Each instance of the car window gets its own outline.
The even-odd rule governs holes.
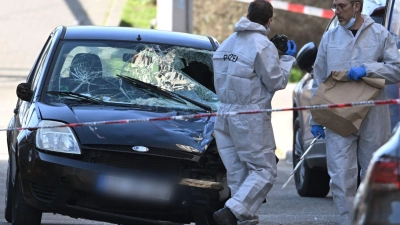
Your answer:
[[[29,82],[31,82],[31,90],[35,90],[42,71],[44,62],[47,57],[48,52],[51,45],[52,40],[52,36],[49,36],[49,37],[45,45],[42,50],[41,54],[39,56],[35,70],[32,74],[32,78],[29,78]]]
[[[393,5],[393,6],[390,19],[389,20],[389,30],[396,41],[398,49],[399,47],[400,49],[400,41],[398,37],[400,36],[400,20],[397,18],[400,18],[400,1],[398,0],[396,0]]]
[[[155,44],[122,43],[118,42],[63,41],[56,55],[47,87],[47,91],[60,91],[77,93],[95,98],[104,102],[119,104],[131,104],[149,106],[188,109],[199,109],[198,105],[187,102],[183,103],[167,97],[163,94],[133,84],[127,79],[121,76],[135,79],[167,91],[175,93],[209,106],[215,111],[219,102],[214,90],[213,79],[212,51],[184,47]],[[47,97],[47,101],[60,101],[65,102],[65,96],[55,96],[51,94]]]

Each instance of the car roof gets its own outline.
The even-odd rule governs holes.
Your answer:
[[[102,40],[125,41],[140,41],[144,43],[156,43],[174,45],[197,48],[201,49],[214,50],[211,37],[180,32],[165,31],[150,29],[144,29],[128,27],[95,26],[66,26],[61,38],[65,40]]]

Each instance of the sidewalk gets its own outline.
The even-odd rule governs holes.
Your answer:
[[[0,76],[17,76],[22,79],[26,77],[38,55],[48,36],[55,27],[61,25],[69,26],[84,25],[119,26],[120,18],[126,0],[60,0],[56,1],[52,0],[19,0],[17,1],[2,1],[2,7],[0,7],[0,26],[2,30],[0,37],[0,42],[2,46],[0,49]]]
[[[283,160],[287,160],[287,155],[291,156],[291,154],[287,154],[292,151],[293,135],[293,121],[292,117],[293,111],[283,111],[281,112],[273,112],[271,118],[272,125],[273,127],[276,145],[277,146],[276,153],[279,159]],[[296,83],[289,83],[285,89],[276,92],[272,100],[272,109],[285,108],[289,108],[293,107],[292,93]]]

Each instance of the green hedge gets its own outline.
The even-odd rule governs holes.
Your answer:
[[[300,81],[304,74],[304,70],[303,72],[299,67],[295,65],[292,69],[290,74],[289,81],[291,83],[298,83],[296,82]]]
[[[152,19],[156,18],[156,1],[152,0],[127,0],[121,18],[120,26],[129,27],[146,28],[150,28],[150,24]]]

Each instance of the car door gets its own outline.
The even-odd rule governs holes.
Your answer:
[[[13,179],[13,184],[15,181],[15,176],[17,169],[17,160],[16,158],[17,144],[20,140],[24,138],[26,132],[31,132],[27,130],[18,130],[15,128],[27,127],[30,119],[34,111],[33,103],[35,98],[33,96],[30,101],[25,101],[18,98],[16,107],[14,110],[14,115],[9,124],[9,126],[12,130],[8,134],[9,150],[9,154],[11,166],[11,172]],[[42,50],[34,64],[27,78],[27,83],[31,85],[31,92],[35,93],[42,72],[44,67],[44,63],[47,56],[49,52],[53,37],[51,34],[47,40]]]

